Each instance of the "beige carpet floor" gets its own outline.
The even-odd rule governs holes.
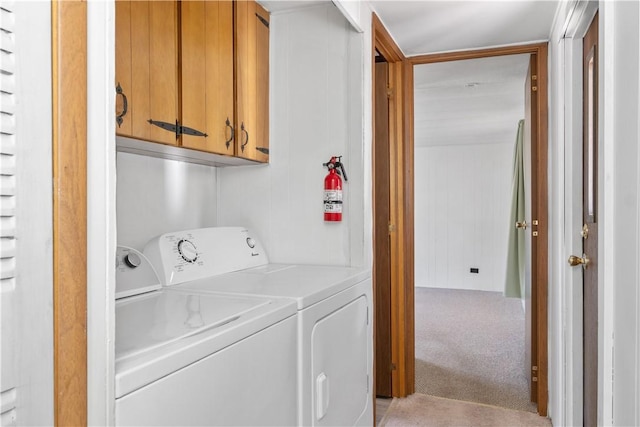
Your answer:
[[[431,396],[416,393],[406,398],[394,398],[379,425],[387,427],[416,426],[436,426],[440,427],[455,426],[503,426],[507,427],[522,426],[552,426],[550,420],[530,412],[501,408],[493,406]]]
[[[415,288],[415,320],[416,392],[423,394],[492,405],[513,409],[536,412],[536,405],[530,402],[524,355],[525,326],[523,310],[520,299],[506,298],[497,292],[491,292],[425,288]]]

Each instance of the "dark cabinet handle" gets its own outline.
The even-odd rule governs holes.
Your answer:
[[[246,137],[245,142],[241,144],[241,151],[244,152],[245,145],[246,146],[249,142],[249,134],[247,130],[246,130],[243,122],[242,121],[241,128],[241,132],[243,132],[244,133]]]
[[[121,95],[123,99],[123,109],[121,113],[116,115],[116,121],[118,125],[119,128],[123,122],[123,117],[127,114],[128,110],[128,101],[126,96],[123,91],[119,82],[118,83],[116,89],[116,93],[117,95]]]
[[[225,123],[226,127],[230,129],[230,135],[229,139],[225,141],[226,147],[228,148],[230,147],[230,143],[234,140],[235,136],[235,131],[233,125],[232,127],[229,118],[227,118]]]

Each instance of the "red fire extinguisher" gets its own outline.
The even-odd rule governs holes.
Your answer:
[[[337,222],[342,220],[342,175],[346,183],[347,177],[344,167],[341,161],[341,156],[332,156],[329,162],[323,164],[329,171],[324,180],[324,221]]]

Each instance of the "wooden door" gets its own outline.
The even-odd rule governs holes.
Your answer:
[[[128,112],[122,116],[123,122],[121,126],[116,128],[116,134],[157,142],[174,145],[178,142],[176,133],[151,124],[149,120],[166,123],[175,126],[178,119],[178,41],[177,1],[135,1],[117,0],[116,5],[116,86],[119,82],[123,93],[117,97],[117,113],[122,113],[124,109],[124,96],[127,96]]]
[[[184,1],[180,2],[181,28],[181,125],[205,133],[207,136],[182,134],[182,146],[215,153],[233,155],[235,146],[234,137],[234,112],[233,73],[234,69],[233,46],[233,5],[231,1],[212,1]]]
[[[389,119],[388,78],[388,62],[376,62],[375,67],[375,129],[373,154],[375,203],[374,208],[374,234],[375,248],[373,269],[376,307],[375,314],[375,362],[376,396],[392,397],[392,360],[391,337],[391,251],[389,234],[390,210]]]
[[[537,237],[538,214],[536,201],[538,188],[537,159],[537,126],[538,120],[537,113],[538,109],[537,88],[537,55],[532,53],[525,83],[525,118],[523,151],[524,155],[525,195],[525,219],[528,228],[521,231],[525,233],[525,269],[524,273],[525,287],[525,370],[529,384],[531,402],[538,402],[538,318],[536,286],[538,282],[537,271],[538,250]]]
[[[583,425],[588,426],[596,426],[598,419],[597,405],[598,387],[598,271],[597,257],[598,235],[597,221],[598,155],[598,14],[596,14],[583,40],[583,218],[584,226],[581,232],[583,239],[583,255],[576,258],[582,258],[583,276],[583,379],[584,394],[583,401]],[[569,262],[574,266],[578,260],[573,258]]]
[[[236,104],[236,155],[245,158],[262,162],[268,162],[269,156],[269,18],[269,13],[254,1],[235,1],[235,40]]]

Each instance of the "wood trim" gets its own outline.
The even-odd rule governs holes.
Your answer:
[[[392,63],[404,61],[406,58],[386,29],[377,15],[373,12],[372,17],[372,22],[373,46],[374,50],[373,54],[373,58],[375,61],[375,49],[383,55],[387,62]]]
[[[396,230],[389,233],[391,256],[391,326],[392,360],[396,368],[392,373],[392,396],[397,397],[405,396],[406,379],[404,374],[406,366],[405,360],[406,346],[406,331],[402,324],[405,310],[404,297],[405,292],[401,267],[404,257],[401,237],[404,229],[402,214],[400,189],[403,181],[402,172],[403,152],[398,149],[401,144],[401,93],[398,89],[401,77],[399,70],[402,64],[396,63],[389,63],[389,86],[392,94],[389,100],[389,180],[390,224],[394,225]]]
[[[537,209],[539,224],[538,230],[537,273],[536,293],[537,299],[537,323],[538,337],[537,344],[538,374],[538,413],[543,416],[547,416],[548,408],[548,223],[548,108],[548,48],[546,43],[537,48],[538,102],[537,126],[538,130],[537,174],[538,186]]]
[[[524,125],[529,132],[530,142],[530,163],[531,167],[530,188],[532,201],[538,198],[538,188],[539,170],[533,166],[539,164],[539,146],[538,137],[539,129],[532,124],[539,122],[539,96],[537,90],[533,92],[533,87],[538,87],[537,74],[537,54],[531,54],[530,57],[527,81],[525,85],[525,99],[529,100],[525,108],[529,111],[525,115],[525,121],[530,121]],[[530,343],[524,343],[530,346],[530,383],[531,401],[537,404],[538,400],[538,381],[533,381],[534,376],[539,380],[537,373],[533,371],[533,366],[538,366],[538,314],[537,310],[538,296],[535,292],[531,292],[529,301],[530,312],[525,316],[531,319],[524,324],[531,327]],[[528,234],[527,238],[530,242],[532,254],[530,273],[530,282],[533,290],[538,282],[538,265],[539,239]],[[538,219],[538,205],[532,204],[529,215],[530,220]]]
[[[519,54],[536,53],[540,53],[541,49],[547,49],[547,43],[537,43],[533,44],[529,44],[490,48],[484,49],[442,53],[430,54],[414,56],[407,59],[414,65],[423,64],[481,58],[500,56]]]
[[[54,376],[54,417],[56,425],[87,425],[87,268],[87,235],[86,231],[87,209],[86,168],[87,148],[87,5],[85,1],[71,0],[52,1],[52,84],[53,106],[53,254]]]
[[[404,368],[399,362],[399,358],[398,351],[400,347],[400,336],[398,333],[398,317],[397,312],[400,306],[396,285],[398,280],[398,266],[397,262],[398,254],[397,240],[396,235],[389,233],[390,257],[390,266],[391,295],[390,310],[391,356],[392,364],[396,367],[391,371],[392,383],[392,396],[396,396],[398,392],[398,372]],[[375,153],[376,157],[388,155],[389,164],[389,224],[395,224],[397,227],[397,209],[392,208],[394,204],[392,201],[396,199],[396,172],[397,164],[394,147],[396,141],[394,136],[397,131],[395,121],[391,119],[395,114],[395,103],[391,97],[389,100],[389,148],[387,153]],[[392,63],[389,63],[388,73],[389,83],[389,87],[391,87],[395,78],[395,70]]]
[[[537,158],[536,171],[537,175],[536,208],[539,224],[538,229],[537,246],[544,250],[538,250],[535,262],[537,266],[535,289],[537,324],[537,346],[538,380],[537,395],[538,413],[542,416],[546,416],[548,411],[548,178],[547,174],[548,162],[548,43],[543,43],[530,44],[465,51],[415,56],[408,58],[408,62],[415,65],[460,60],[519,54],[535,54],[537,58],[536,73],[538,77],[537,127],[537,146],[536,153],[531,153]],[[406,88],[407,93],[413,92],[413,82],[406,79],[405,84],[410,86]]]
[[[391,93],[389,105],[389,146],[390,174],[390,222],[395,226],[395,230],[389,234],[391,249],[391,332],[392,360],[396,367],[392,372],[392,393],[394,397],[404,397],[414,392],[415,386],[414,318],[413,243],[413,144],[411,126],[412,122],[412,85],[407,85],[406,78],[412,78],[412,68],[377,16],[372,14],[372,68],[375,82],[375,51],[379,52],[389,64],[389,82]],[[375,130],[375,104],[374,102],[373,126]]]
[[[404,81],[403,127],[405,131],[403,148],[404,156],[403,172],[404,176],[403,199],[403,211],[405,230],[403,238],[405,258],[404,269],[404,281],[406,290],[404,303],[407,308],[403,318],[406,330],[405,335],[410,338],[406,343],[405,363],[406,393],[411,394],[415,392],[415,271],[414,264],[415,260],[414,247],[414,143],[414,94],[413,85],[414,81],[413,66],[408,60],[403,61]]]

